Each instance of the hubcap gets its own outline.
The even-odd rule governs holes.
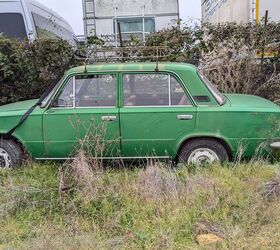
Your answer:
[[[200,166],[203,165],[207,165],[212,163],[215,161],[220,161],[219,157],[218,156],[213,150],[206,148],[199,148],[192,152],[188,159],[188,163],[189,165],[192,164]]]
[[[7,151],[2,148],[0,148],[0,168],[10,168],[12,164],[10,156],[7,152]]]

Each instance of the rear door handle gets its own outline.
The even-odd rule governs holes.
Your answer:
[[[102,116],[101,119],[103,121],[114,121],[118,118],[115,116]]]
[[[193,115],[178,115],[177,118],[179,120],[192,120],[193,119]]]

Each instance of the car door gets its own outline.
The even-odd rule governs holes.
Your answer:
[[[105,73],[100,74],[90,74],[73,76],[67,80],[52,102],[51,106],[43,115],[43,132],[46,158],[65,158],[74,154],[77,149],[82,146],[85,150],[90,150],[95,154],[101,157],[117,157],[120,153],[120,140],[119,119],[117,103],[117,81],[117,74]]]
[[[176,76],[166,73],[156,73],[123,73],[121,78],[122,80],[122,106],[120,110],[122,147],[122,153],[124,157],[157,157],[164,158],[176,156],[177,145],[179,141],[191,135],[195,127],[196,119],[196,109],[187,91],[182,83]]]

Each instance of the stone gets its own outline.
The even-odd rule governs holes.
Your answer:
[[[214,234],[210,234],[212,233],[208,234],[204,234],[198,235],[196,239],[198,244],[203,246],[213,244],[219,242],[221,242],[223,239]]]

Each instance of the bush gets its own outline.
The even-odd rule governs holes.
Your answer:
[[[0,37],[0,105],[21,100],[38,98],[50,83],[60,75],[63,73],[65,65],[68,63],[73,53],[69,45],[65,42],[57,40],[37,40],[33,43],[29,43],[28,41],[22,42],[15,40],[11,40],[1,36]]]
[[[229,23],[216,25],[208,24],[201,27],[195,26],[191,27],[185,24],[180,23],[155,33],[149,36],[146,44],[150,46],[167,46],[169,51],[169,55],[166,59],[170,61],[187,62],[193,63],[201,67],[210,80],[217,85],[222,92],[252,94],[264,97],[276,102],[280,103],[280,23],[271,22],[266,27],[263,23],[257,24],[243,24]],[[272,47],[274,54],[273,58],[262,58],[262,54]]]
[[[277,23],[269,23],[266,28],[263,24],[257,25],[250,24],[244,25],[238,25],[234,23],[213,26],[209,25],[204,27],[204,38],[201,59],[201,67],[213,83],[219,87],[221,91],[228,93],[240,93],[258,95],[276,102],[280,102],[280,46],[279,42],[280,38],[280,25]],[[267,58],[262,58],[262,54],[267,51],[271,46],[275,57]]]
[[[156,58],[158,51],[151,49],[151,46],[162,46],[167,47],[166,51],[161,53],[160,61],[189,62],[201,67],[210,80],[218,86],[222,92],[244,93],[258,95],[269,99],[280,104],[280,23],[269,22],[266,27],[263,23],[257,24],[241,24],[231,23],[215,25],[192,26],[178,22],[165,29],[148,36],[145,46],[150,47],[145,52],[140,49],[141,43],[132,39],[128,45],[136,47],[134,56],[138,56],[138,60],[150,60],[147,56]],[[73,53],[68,44],[62,41],[52,40],[38,40],[31,44],[27,42],[21,43],[15,40],[10,40],[0,36],[0,105],[26,99],[38,98],[46,87],[63,72],[63,67],[67,65]],[[117,57],[119,61],[123,61],[122,56],[130,57],[129,49],[116,52],[104,53],[104,51],[113,49],[101,40],[93,36],[79,53],[94,56],[94,61],[98,61],[99,54],[105,55],[105,61],[109,62]],[[261,55],[269,49],[273,45],[274,58],[262,59]],[[96,52],[101,49],[101,54]]]

